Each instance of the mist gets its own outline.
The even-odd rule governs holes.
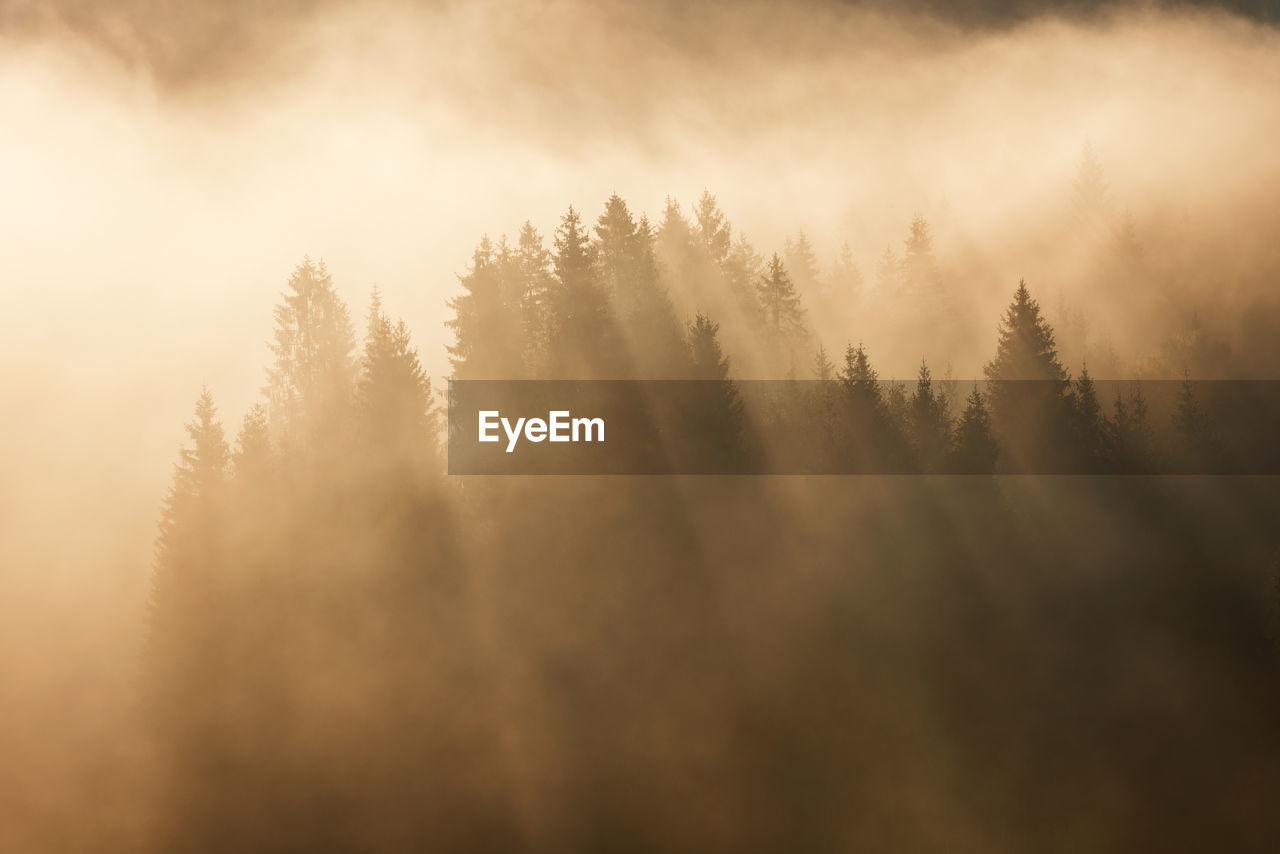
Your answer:
[[[1054,323],[1067,369],[1108,364],[1112,377],[1275,378],[1280,370],[1280,250],[1274,239],[1280,193],[1280,38],[1266,4],[1075,4],[1063,13],[1038,4],[968,4],[963,10],[834,3],[567,3],[285,4],[269,14],[246,2],[157,11],[148,3],[0,3],[0,396],[0,602],[0,704],[12,723],[1,732],[0,845],[90,851],[104,826],[127,851],[154,823],[133,715],[159,511],[200,385],[212,391],[229,437],[266,385],[275,305],[302,258],[323,259],[359,331],[375,284],[391,317],[403,317],[436,391],[450,375],[451,307],[482,236],[515,238],[526,219],[549,239],[570,204],[591,224],[614,192],[657,224],[670,197],[686,212],[709,189],[731,223],[767,259],[803,231],[825,275],[845,244],[864,281],[859,302],[836,297],[808,315],[811,350],[866,342],[883,379],[914,379],[921,357],[959,381],[979,378],[994,348],[997,321],[1024,277]],[[944,337],[904,324],[888,293],[877,293],[876,266],[888,248],[900,255],[914,217],[928,221],[940,278],[967,318]],[[764,586],[717,600],[734,632],[750,614],[792,631],[813,601],[801,595],[770,612]],[[788,365],[758,361],[750,333],[732,316],[717,316],[736,378],[783,376]],[[1072,218],[1085,144],[1105,170],[1106,203],[1091,231]],[[838,527],[785,486],[759,490],[784,523],[828,535]],[[556,823],[556,808],[530,802],[520,825],[538,841],[584,840]],[[715,306],[673,283],[672,296],[681,325]],[[873,570],[852,584],[858,595],[907,594]],[[700,554],[733,555],[739,549],[719,530],[707,535]],[[1116,262],[1116,243],[1128,233],[1139,242],[1141,263]],[[1185,365],[1192,335],[1212,342],[1213,360]],[[1252,561],[1267,553],[1252,528],[1237,543]],[[814,574],[838,560],[815,546]],[[529,768],[551,761],[523,741]],[[992,841],[981,828],[968,827],[971,847]]]

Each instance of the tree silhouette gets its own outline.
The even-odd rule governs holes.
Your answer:
[[[416,351],[411,344],[409,330],[402,319],[393,325],[383,310],[377,290],[372,295],[368,326],[356,395],[357,407],[362,436],[370,449],[392,460],[429,459],[435,454],[436,437],[430,395],[430,382],[422,368]]]
[[[785,260],[786,268],[799,293],[812,298],[817,296],[821,291],[817,257],[807,236],[803,231],[799,231],[794,238],[788,238],[785,242]]]
[[[912,446],[921,471],[928,472],[940,472],[950,450],[951,440],[950,416],[947,412],[945,399],[933,389],[932,377],[926,362],[922,360],[914,393],[910,399],[909,420],[909,433]]]
[[[1042,315],[1038,302],[1032,298],[1025,282],[1021,280],[1000,324],[996,355],[983,371],[990,382],[991,414],[997,432],[1005,442],[1004,453],[1011,465],[1050,470],[1073,466],[1070,442],[1071,405],[1067,397],[1069,379],[1057,356],[1053,330]]]
[[[497,248],[486,235],[474,251],[469,271],[459,279],[463,293],[448,302],[456,315],[445,324],[454,332],[456,342],[448,347],[455,376],[460,379],[488,379],[517,378],[525,374],[525,355],[528,349],[525,340],[526,323],[523,314],[529,290],[522,280],[524,257],[512,252],[503,239]]]
[[[767,340],[774,353],[775,363],[790,361],[793,355],[793,349],[805,335],[804,312],[799,295],[779,255],[774,252],[765,271],[757,280],[757,291]]]
[[[951,459],[951,471],[961,474],[991,474],[994,470],[999,452],[999,446],[994,434],[985,396],[981,393],[976,383],[966,400],[966,405],[956,426],[955,443]]]
[[[731,251],[731,226],[724,214],[719,208],[714,195],[705,189],[694,208],[697,237],[711,260],[718,265],[723,265],[728,261]]]
[[[356,344],[347,309],[335,290],[332,280],[323,262],[313,262],[308,257],[296,267],[287,284],[287,290],[275,311],[276,328],[271,348],[276,360],[268,372],[267,394],[273,427],[291,448],[299,441],[318,449],[334,443],[347,426],[347,412],[355,371],[352,352]]]
[[[685,464],[692,471],[723,472],[736,472],[744,462],[743,405],[736,385],[730,377],[729,360],[723,354],[718,339],[719,324],[699,313],[688,325],[687,337],[692,378],[700,382],[690,387],[691,397],[685,407],[690,426],[686,436],[696,437]]]
[[[550,298],[551,362],[553,375],[560,378],[581,377],[596,378],[617,377],[623,367],[607,293],[597,280],[595,252],[576,211],[570,206],[555,233],[553,263],[555,279]]]
[[[1071,401],[1073,405],[1073,440],[1078,459],[1077,463],[1083,471],[1093,473],[1107,470],[1112,462],[1112,448],[1109,440],[1112,433],[1112,426],[1103,415],[1094,384],[1085,364],[1073,386]]]

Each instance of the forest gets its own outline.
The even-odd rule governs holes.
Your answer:
[[[681,423],[695,425],[706,477],[473,477],[445,475],[447,384],[427,377],[409,329],[374,290],[356,321],[321,260],[301,260],[277,305],[263,396],[231,436],[208,389],[200,392],[161,517],[139,691],[155,783],[155,850],[1135,850],[1263,849],[1276,828],[1280,685],[1275,672],[1280,580],[1274,477],[1207,477],[1204,472],[1266,473],[1275,462],[1275,395],[1249,407],[1200,379],[1223,350],[1198,329],[1174,342],[1147,377],[1093,379],[1088,362],[1068,366],[1031,282],[1011,274],[982,377],[951,377],[945,348],[966,334],[964,301],[948,289],[922,216],[879,264],[877,293],[912,342],[931,342],[912,380],[882,379],[859,330],[867,283],[846,250],[825,270],[802,232],[766,258],[732,228],[709,191],[686,213],[671,199],[654,222],[613,194],[593,220],[568,207],[549,241],[527,222],[514,239],[480,240],[450,301],[450,380],[694,380]],[[784,471],[859,476],[717,478],[762,453]],[[1097,166],[1086,148],[1075,187],[1087,204]],[[1111,230],[1121,254],[1132,233]]]
[[[1275,0],[290,0],[0,0],[0,853],[343,852],[1272,852],[1280,835],[1280,463],[1280,17]],[[537,442],[561,411],[590,421],[596,442]],[[479,411],[497,411],[521,437],[478,442]]]

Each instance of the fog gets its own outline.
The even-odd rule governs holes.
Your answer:
[[[900,253],[914,215],[928,220],[943,279],[976,319],[944,357],[956,379],[978,378],[994,346],[996,321],[1023,276],[1056,322],[1059,304],[1081,312],[1115,347],[1119,376],[1178,374],[1183,366],[1157,362],[1163,343],[1200,323],[1234,352],[1221,373],[1275,378],[1280,170],[1280,35],[1257,8],[1089,5],[1058,16],[1031,4],[957,13],[826,3],[595,4],[566,2],[286,5],[268,15],[252,4],[205,4],[183,13],[146,4],[0,3],[0,500],[0,704],[9,722],[0,731],[0,826],[0,839],[50,850],[88,850],[94,843],[58,825],[67,811],[102,811],[126,835],[145,808],[111,803],[113,757],[135,752],[127,738],[159,510],[200,384],[213,391],[229,435],[264,386],[273,307],[302,257],[323,258],[359,329],[373,284],[392,317],[404,316],[437,390],[448,375],[449,305],[481,236],[515,235],[527,218],[548,238],[570,203],[592,223],[612,192],[657,223],[669,196],[689,211],[705,188],[765,258],[803,229],[825,270],[846,242],[874,297],[876,264],[888,246]],[[812,318],[816,337],[834,352],[864,338],[884,378],[912,378],[928,339],[905,338],[874,307]],[[1081,237],[1068,230],[1074,178],[1087,142],[1105,169],[1110,195],[1105,234]],[[1127,281],[1092,275],[1126,215],[1141,239],[1145,267]],[[683,321],[699,308],[676,300]]]

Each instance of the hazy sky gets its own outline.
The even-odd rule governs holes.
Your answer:
[[[914,213],[929,217],[941,263],[991,325],[1021,275],[1046,299],[1083,286],[1063,248],[1044,238],[1070,198],[1072,174],[1086,139],[1103,159],[1117,205],[1147,224],[1175,224],[1150,250],[1170,276],[1146,284],[1162,293],[1211,244],[1233,263],[1214,278],[1187,273],[1203,305],[1221,304],[1261,252],[1274,264],[1280,178],[1280,43],[1265,1],[1153,5],[1076,3],[1068,16],[1045,16],[1043,2],[946,3],[947,15],[887,13],[888,5],[637,2],[299,3],[0,0],[0,593],[0,757],[22,747],[23,724],[59,715],[110,733],[108,699],[125,715],[160,503],[201,382],[210,386],[231,436],[263,383],[274,303],[303,255],[325,259],[359,327],[375,282],[390,313],[405,316],[437,385],[446,372],[446,302],[481,235],[513,234],[527,217],[548,234],[570,202],[593,220],[612,191],[655,217],[669,193],[688,206],[707,187],[762,252],[781,250],[786,235],[804,228],[826,264],[845,240],[869,278],[885,246],[899,247]],[[1102,318],[1126,294],[1117,286],[1090,307]],[[80,742],[51,726],[71,763]],[[1163,334],[1169,318],[1155,314],[1144,333]],[[981,364],[971,358],[956,373],[974,376]],[[849,337],[866,333],[851,315]]]
[[[1274,181],[1272,141],[1280,130],[1280,41],[1272,28],[1214,11],[1113,11],[1101,17],[1047,18],[1023,4],[994,4],[978,15],[900,16],[847,5],[563,3],[327,4],[303,14],[289,5],[212,4],[176,12],[153,4],[11,3],[0,6],[0,343],[0,388],[16,417],[0,425],[0,500],[13,518],[49,511],[73,482],[120,486],[154,509],[201,381],[209,384],[233,429],[262,383],[273,306],[292,267],[306,254],[325,259],[358,320],[374,282],[412,327],[430,373],[444,375],[445,303],[481,234],[513,233],[527,216],[547,232],[569,202],[593,218],[613,190],[654,216],[668,193],[689,205],[706,186],[762,251],[780,249],[784,235],[804,227],[826,262],[846,239],[867,274],[886,245],[899,245],[914,212],[931,218],[944,265],[960,246],[1001,274],[972,295],[996,308],[1021,274],[1053,293],[1071,287],[1067,276],[1002,252],[1039,218],[1062,206],[1083,141],[1090,139],[1105,162],[1118,200],[1139,213],[1161,207],[1206,218]]]

